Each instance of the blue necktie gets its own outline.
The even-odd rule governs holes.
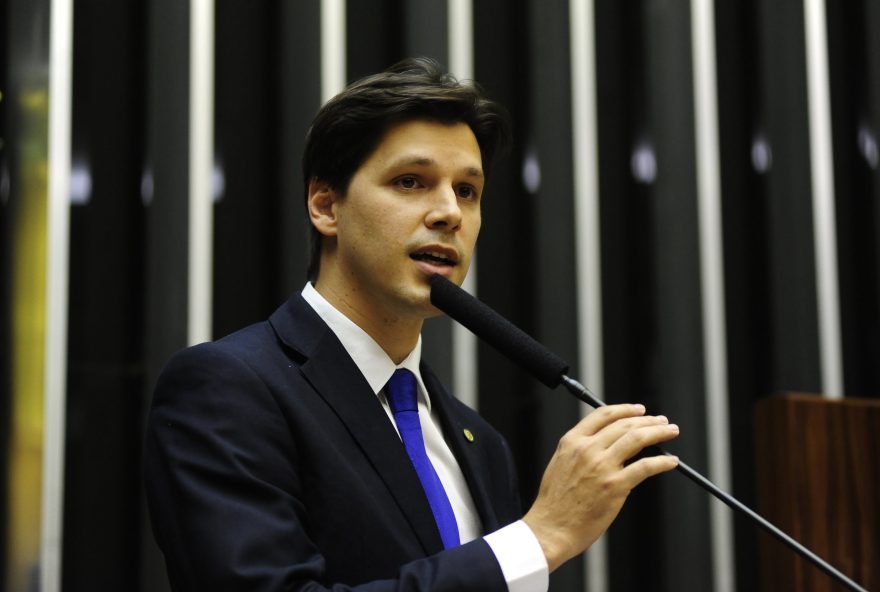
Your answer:
[[[418,415],[416,379],[413,373],[405,369],[397,369],[389,381],[386,389],[389,403],[404,445],[422,484],[434,516],[445,548],[458,546],[460,541],[457,523],[449,500],[438,476],[427,455]]]

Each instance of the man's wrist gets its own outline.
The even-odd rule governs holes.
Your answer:
[[[522,520],[530,529],[538,543],[541,549],[548,567],[549,572],[553,572],[567,559],[562,551],[563,546],[558,542],[559,534],[552,529],[543,528],[541,521],[527,515]]]
[[[485,536],[484,539],[493,551],[508,585],[509,592],[547,592],[549,585],[549,571],[544,552],[539,541],[532,530],[524,521],[520,520]]]

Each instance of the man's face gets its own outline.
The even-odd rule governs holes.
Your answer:
[[[429,277],[437,272],[460,285],[468,269],[481,223],[480,200],[484,184],[481,154],[475,136],[465,123],[445,124],[424,120],[413,120],[390,127],[377,148],[357,170],[344,197],[335,196],[332,201],[333,225],[321,232],[334,238],[324,240],[332,254],[331,269],[322,268],[318,283],[328,287],[360,316],[365,315],[377,321],[393,322],[404,317],[424,318],[438,313],[430,304]]]

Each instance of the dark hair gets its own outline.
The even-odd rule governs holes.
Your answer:
[[[311,179],[319,179],[344,195],[355,172],[378,146],[391,125],[415,119],[427,119],[447,123],[466,123],[474,134],[481,150],[484,172],[487,178],[495,155],[508,147],[510,140],[509,124],[506,113],[501,106],[485,97],[481,88],[474,83],[461,82],[443,70],[439,63],[429,58],[411,58],[400,62],[381,73],[366,77],[352,84],[325,104],[316,115],[308,132],[302,163],[306,200]],[[321,235],[310,224],[310,255],[308,278],[314,282],[319,274]]]

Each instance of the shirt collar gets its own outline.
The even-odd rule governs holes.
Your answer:
[[[367,381],[374,393],[378,395],[385,386],[396,369],[405,368],[411,371],[416,377],[419,388],[419,396],[423,399],[430,410],[430,401],[419,370],[422,345],[421,335],[419,336],[415,347],[400,364],[396,365],[376,341],[360,327],[331,304],[308,282],[302,290],[302,296],[334,333]]]

